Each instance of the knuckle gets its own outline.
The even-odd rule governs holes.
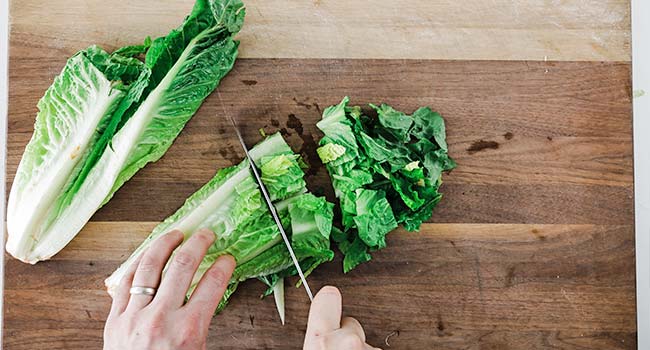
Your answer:
[[[149,317],[149,324],[151,328],[157,328],[155,329],[162,328],[163,325],[164,326],[166,318],[165,316],[165,312],[157,309],[152,311]]]
[[[227,283],[227,278],[226,273],[219,268],[210,268],[207,273],[208,277],[212,284],[216,287],[222,287],[226,285]]]
[[[161,324],[156,324],[152,323],[146,330],[146,336],[153,341],[153,339],[157,339],[163,337],[165,332],[164,333],[164,329]]]
[[[195,265],[196,261],[196,258],[191,254],[187,252],[181,251],[180,251],[175,255],[174,260],[175,265],[176,265],[181,268],[189,268]]]
[[[181,331],[180,333],[181,339],[183,342],[193,341],[199,338],[200,333],[198,329],[198,327],[188,326],[184,326]]]
[[[153,257],[147,255],[145,256],[144,256],[142,260],[138,266],[137,271],[147,273],[154,272],[158,269],[158,265],[157,260]]]

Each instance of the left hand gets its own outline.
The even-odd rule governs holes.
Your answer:
[[[230,256],[222,256],[208,269],[187,303],[185,299],[193,277],[208,249],[215,239],[215,234],[207,230],[201,230],[189,238],[174,255],[164,276],[162,272],[173,252],[183,242],[183,234],[178,231],[173,231],[157,239],[130,268],[121,282],[114,298],[104,331],[104,350],[166,349],[183,350],[198,350],[205,349],[208,330],[213,315],[226,289],[235,266],[235,260]],[[131,286],[158,288],[154,296],[139,294],[130,295]]]

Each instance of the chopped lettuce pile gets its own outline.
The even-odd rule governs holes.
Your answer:
[[[286,277],[298,274],[279,230],[269,210],[246,160],[238,165],[220,170],[215,177],[190,197],[178,211],[156,227],[151,234],[121,267],[105,281],[110,293],[115,290],[128,267],[156,238],[172,230],[178,229],[188,237],[205,227],[215,232],[217,239],[200,265],[188,294],[188,298],[201,277],[219,256],[230,253],[238,263],[219,309],[222,309],[241,281],[257,277],[269,286],[268,295]],[[294,153],[279,134],[274,134],[253,148],[250,153],[253,160],[261,172],[261,177],[277,210],[303,271],[308,274],[321,264],[332,259],[335,254],[330,249],[330,233],[332,229],[333,205],[323,198],[308,194],[299,156]]]
[[[335,192],[341,206],[343,231],[333,230],[332,237],[345,257],[343,264],[345,273],[371,258],[370,252],[384,248],[386,244],[385,236],[400,224],[410,231],[417,231],[422,223],[430,218],[435,207],[443,196],[438,190],[442,182],[442,173],[455,168],[455,163],[448,155],[444,121],[440,114],[426,107],[420,108],[410,115],[400,112],[385,104],[380,106],[370,105],[377,113],[377,117],[373,118],[363,114],[360,108],[347,106],[350,98],[346,97],[339,105],[327,108],[317,126],[326,135],[321,139],[318,153],[330,175]]]
[[[124,47],[110,54],[95,45],[72,56],[39,102],[34,133],[24,153],[15,177],[8,202],[7,221],[8,239],[6,249],[14,257],[28,263],[49,259],[71,241],[96,211],[109,200],[118,189],[146,164],[158,160],[167,150],[188,121],[206,98],[232,68],[238,52],[238,42],[232,38],[242,28],[245,12],[241,0],[197,0],[193,10],[182,25],[164,37],[148,40],[142,45]]]

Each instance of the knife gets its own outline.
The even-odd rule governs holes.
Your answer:
[[[229,118],[235,130],[235,132],[244,151],[250,167],[259,186],[267,205],[276,224],[280,232],[284,242],[288,250],[294,265],[298,272],[301,281],[309,297],[310,301],[313,301],[313,295],[291,245],[286,233],[278,216],[277,211],[271,200],[267,190],[263,182],[262,181],[256,166],[252,158],[235,121],[230,115]]]

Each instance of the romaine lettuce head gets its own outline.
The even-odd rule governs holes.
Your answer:
[[[8,208],[8,252],[22,261],[33,263],[50,258],[64,247],[81,229],[95,212],[112,197],[115,192],[143,166],[161,157],[205,99],[232,68],[238,52],[238,42],[232,38],[241,29],[245,12],[241,0],[197,0],[193,10],[182,25],[165,36],[154,40],[147,39],[143,45],[125,47],[110,55],[94,46],[72,57],[40,102],[34,133],[21,162],[11,191]],[[144,64],[133,57],[146,53]]]
[[[9,198],[7,211],[7,251],[18,259],[31,263],[41,260],[31,253],[49,239],[47,228],[57,220],[58,215],[65,206],[68,194],[74,190],[76,181],[83,176],[87,164],[91,164],[106,146],[106,137],[110,137],[115,119],[120,117],[140,96],[151,71],[137,59],[109,54],[95,45],[74,55],[68,62],[38,103],[38,112],[32,137],[26,148],[16,173]]]

